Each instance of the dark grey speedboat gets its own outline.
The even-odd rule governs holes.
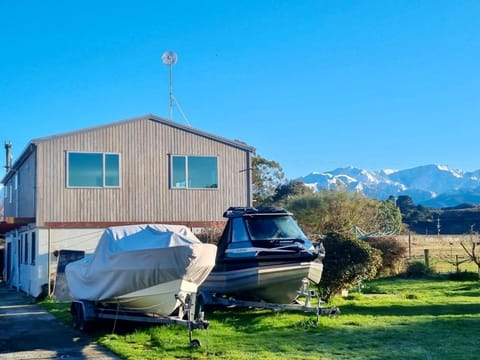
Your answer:
[[[208,292],[212,294],[233,296],[237,299],[262,301],[274,303],[289,303],[293,301],[302,285],[302,281],[306,278],[315,283],[320,281],[323,268],[322,261],[324,254],[323,246],[319,244],[315,246],[307,237],[299,227],[293,218],[292,214],[282,209],[276,209],[270,208],[264,209],[232,207],[228,209],[224,214],[228,221],[218,245],[215,267],[200,288],[200,292]]]

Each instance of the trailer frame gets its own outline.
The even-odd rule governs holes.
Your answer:
[[[208,321],[204,319],[204,313],[199,311],[198,316],[195,320],[195,308],[196,294],[188,294],[183,302],[177,295],[175,298],[181,302],[177,315],[163,315],[152,312],[145,312],[122,308],[118,303],[115,307],[111,304],[106,305],[95,301],[80,299],[76,299],[71,302],[70,311],[72,315],[74,327],[83,332],[88,332],[95,321],[102,319],[114,320],[114,326],[113,331],[115,331],[116,321],[126,321],[148,323],[160,325],[165,324],[174,324],[187,327],[188,329],[189,345],[196,348],[201,346],[200,340],[193,338],[193,330],[198,329],[207,329],[209,325]]]
[[[242,300],[229,297],[207,291],[199,291],[197,297],[197,310],[203,313],[203,306],[210,306],[235,307],[242,307],[260,309],[268,309],[274,311],[298,311],[316,314],[316,321],[318,325],[319,316],[335,316],[340,314],[340,309],[335,306],[325,307],[318,294],[318,292],[309,288],[309,283],[308,279],[303,279],[302,286],[297,293],[297,297],[290,304],[272,303],[261,301]],[[316,305],[312,305],[311,303],[314,298]]]

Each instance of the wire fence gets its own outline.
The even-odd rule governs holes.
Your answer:
[[[400,235],[396,237],[398,241],[402,242],[407,248],[406,264],[416,261],[424,262],[430,268],[438,272],[478,271],[477,265],[471,259],[463,247],[462,242],[469,250],[475,242],[475,246],[480,245],[478,235],[428,235],[411,234],[407,235]]]

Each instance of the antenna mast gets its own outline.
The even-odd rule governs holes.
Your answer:
[[[189,126],[190,124],[187,118],[180,105],[173,94],[173,75],[172,77],[173,69],[173,65],[177,63],[178,57],[176,53],[172,51],[165,51],[162,56],[162,61],[164,64],[169,66],[169,78],[170,82],[169,93],[169,118],[173,121],[173,108],[174,104],[177,106],[181,114]]]

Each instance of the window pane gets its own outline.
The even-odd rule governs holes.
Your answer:
[[[102,176],[103,172],[103,154],[95,153],[68,153],[68,186],[95,187],[103,187],[103,180]]]
[[[186,158],[182,156],[173,156],[172,159],[172,188],[186,188]]]
[[[188,158],[188,177],[189,181],[188,188],[218,188],[217,173],[217,157],[198,157],[192,156]]]
[[[119,186],[119,155],[117,154],[105,154],[105,186]]]
[[[241,218],[234,218],[233,220],[232,235],[232,242],[248,241],[249,240],[248,235],[246,231],[245,226],[243,219],[243,218],[239,217]]]

